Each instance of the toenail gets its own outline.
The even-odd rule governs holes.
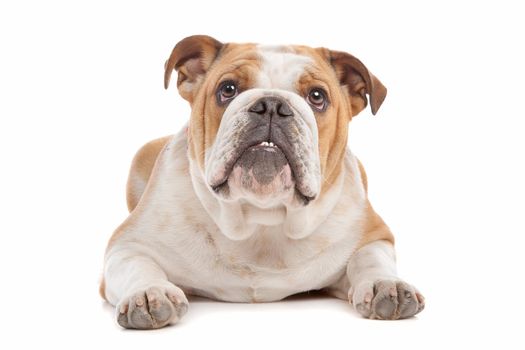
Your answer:
[[[372,299],[372,295],[370,294],[366,294],[364,299],[365,303],[370,303]]]
[[[417,297],[419,303],[424,303],[425,299],[426,298],[422,297],[424,296],[418,293],[416,293],[416,297]]]
[[[128,305],[126,303],[125,305],[121,305],[119,309],[119,311],[122,315],[123,314],[127,313],[128,309]]]

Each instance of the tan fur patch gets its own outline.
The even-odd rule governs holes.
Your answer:
[[[134,158],[131,167],[127,185],[127,202],[130,212],[136,208],[147,184],[150,178],[157,159],[161,151],[172,136],[166,136],[149,142],[139,149]],[[127,227],[134,224],[137,216],[129,215],[127,219],[115,230],[109,240],[106,250],[108,250],[125,231]]]
[[[362,183],[364,187],[366,194],[368,190],[368,181],[366,173],[364,167],[359,159],[357,159],[358,164],[360,173],[361,175]]]
[[[343,158],[346,150],[348,130],[348,122],[351,120],[352,112],[348,103],[348,98],[341,87],[333,69],[323,56],[322,56],[315,50],[308,47],[298,46],[296,49],[297,53],[307,55],[313,59],[315,64],[308,67],[297,83],[296,87],[300,95],[306,96],[312,88],[319,87],[323,89],[327,92],[329,103],[328,108],[323,112],[316,112],[316,120],[319,136],[319,150],[321,169],[323,176],[322,193],[328,191],[335,182],[342,170]]]
[[[201,86],[192,104],[192,113],[190,123],[190,156],[197,161],[202,170],[204,167],[204,157],[205,151],[213,145],[226,105],[217,104],[216,91],[221,83],[228,80],[232,80],[238,84],[239,93],[254,86],[257,73],[260,67],[260,62],[254,44],[227,44],[222,50],[219,56],[208,72],[203,86]]]
[[[384,240],[390,242],[393,246],[395,242],[392,232],[382,219],[374,210],[371,205],[367,199],[367,204],[364,225],[364,233],[356,249],[358,249],[372,242],[379,240]]]
[[[359,248],[367,244],[377,240],[384,240],[388,241],[393,244],[395,243],[394,237],[391,231],[379,215],[375,212],[367,198],[366,212],[365,217],[364,232],[358,245],[358,249]],[[368,182],[366,173],[364,168],[361,162],[356,158],[357,160],[361,177],[363,186],[367,193],[368,187]]]
[[[99,293],[102,298],[107,301],[107,299],[105,293],[105,282],[104,278],[102,278],[100,284],[99,289]]]
[[[155,164],[157,157],[162,149],[167,143],[171,136],[167,136],[165,137],[159,138],[149,142],[140,148],[133,159],[127,183],[127,205],[130,212],[135,208],[138,203],[151,174],[151,172]]]

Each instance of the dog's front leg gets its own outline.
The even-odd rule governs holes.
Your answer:
[[[398,319],[410,317],[420,312],[424,307],[424,299],[417,289],[401,280],[397,277],[394,247],[390,242],[379,240],[365,245],[354,253],[347,266],[347,275],[350,282],[349,299],[359,313],[365,317],[377,319]]]
[[[156,262],[140,249],[131,247],[119,247],[118,242],[106,255],[106,261],[104,273],[104,293],[108,301],[116,307],[117,322],[123,327],[127,328],[146,329],[159,328],[171,323],[177,322],[187,310],[188,302],[182,290],[167,280],[166,274]]]

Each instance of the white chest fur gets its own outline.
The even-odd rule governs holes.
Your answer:
[[[329,211],[313,207],[314,212],[326,213],[310,222],[318,222],[310,235],[301,239],[291,239],[282,234],[284,224],[271,226],[255,225],[253,234],[245,240],[233,241],[223,235],[208,212],[215,208],[194,193],[199,186],[198,179],[189,177],[189,164],[184,133],[179,133],[162,151],[140,204],[135,210],[132,229],[127,229],[111,249],[112,253],[118,250],[138,249],[151,255],[166,273],[169,280],[191,293],[228,301],[239,301],[246,302],[279,300],[289,295],[304,291],[324,288],[336,282],[345,272],[346,264],[357,245],[361,234],[359,226],[365,195],[360,187],[347,181],[356,181],[356,176],[343,178],[330,203],[321,203],[324,207],[329,206]],[[356,171],[357,162],[349,151],[345,161],[348,171]]]

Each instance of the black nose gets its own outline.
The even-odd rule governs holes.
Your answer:
[[[273,117],[271,116],[277,115],[281,117],[288,117],[293,116],[293,112],[288,103],[284,100],[280,98],[276,97],[263,97],[258,100],[249,108],[249,112],[255,113],[264,116]]]

